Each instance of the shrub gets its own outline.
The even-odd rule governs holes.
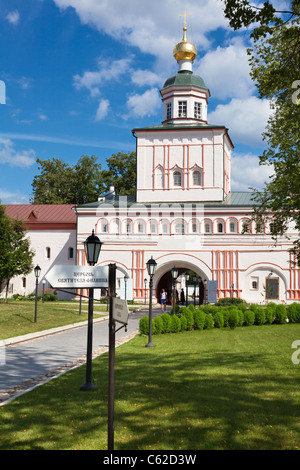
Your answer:
[[[246,312],[244,311],[248,308],[247,307],[245,303],[242,303],[237,306],[237,307],[239,311]]]
[[[163,324],[163,328],[162,333],[169,333],[171,330],[171,316],[167,313],[163,313],[161,316],[161,317]]]
[[[194,312],[196,310],[194,304],[190,303],[188,307],[189,310],[190,308],[190,311]]]
[[[244,313],[244,323],[246,326],[250,326],[254,324],[255,317],[255,313],[251,310],[247,309]]]
[[[229,312],[227,322],[228,320],[228,326],[232,329],[236,328],[238,326],[239,318],[238,312],[236,308],[231,308]]]
[[[170,328],[172,333],[176,333],[180,331],[181,329],[181,323],[179,317],[176,315],[172,315],[171,317]]]
[[[181,331],[186,331],[187,329],[187,319],[184,315],[180,315],[182,316],[178,319],[180,319],[181,327]]]
[[[152,323],[152,330],[153,334],[161,334],[163,331],[163,326],[164,328],[163,321],[160,316],[155,316]]]
[[[194,321],[194,317],[193,313],[190,308],[185,308],[182,314],[182,315],[186,317],[187,323],[187,330],[191,330],[193,327]]]
[[[270,308],[270,303],[265,309],[265,319],[267,324],[272,324],[274,320],[274,311],[272,307],[272,305]]]
[[[224,320],[224,327],[228,327],[229,326],[228,321],[228,317],[230,312],[228,307],[224,307],[223,309],[222,307],[222,312]]]
[[[287,311],[287,315],[290,323],[300,323],[300,304],[295,302],[294,302],[288,306]]]
[[[224,325],[224,318],[222,313],[221,312],[217,312],[214,316],[214,326],[217,328],[222,328]]]
[[[245,307],[245,310],[242,310],[238,308],[238,325],[236,326],[242,326],[244,322],[244,312],[246,309]]]
[[[246,302],[238,297],[232,297],[228,298],[223,298],[218,300],[216,304],[218,306],[233,306],[231,305],[237,306],[241,304],[246,304]]]
[[[277,305],[275,302],[269,302],[267,307],[275,314],[275,312]]]
[[[149,317],[147,316],[143,316],[145,317],[141,317],[139,323],[139,328],[140,334],[144,335],[148,335],[149,333]]]
[[[274,322],[278,324],[283,324],[286,322],[287,316],[287,311],[285,306],[281,304],[279,304],[278,306],[277,304],[275,311],[275,315]]]
[[[194,325],[195,329],[201,330],[205,329],[204,328],[206,317],[208,315],[201,310],[196,310],[194,313]]]
[[[204,329],[212,329],[214,326],[214,320],[212,315],[210,314],[206,314],[205,322],[204,327]]]
[[[262,307],[257,307],[257,310],[255,312],[255,324],[257,325],[261,325],[265,324],[266,320],[265,311]]]

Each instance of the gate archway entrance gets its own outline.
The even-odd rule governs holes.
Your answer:
[[[178,279],[183,276],[185,272],[190,271],[194,272],[200,279],[201,277],[201,282],[197,282],[196,287],[196,291],[199,296],[197,300],[197,304],[202,304],[204,301],[205,290],[203,281],[207,280],[211,278],[211,274],[210,270],[205,263],[200,260],[196,259],[193,260],[194,262],[183,260],[178,259],[174,260],[170,260],[160,265],[158,258],[157,262],[158,266],[154,279],[154,285],[157,301],[160,302],[160,294],[163,288],[168,294],[168,303],[170,303],[171,296],[173,288],[173,281],[171,271],[174,266],[175,265],[178,270]],[[188,284],[193,286],[193,283]],[[179,293],[179,299],[180,297],[180,290]],[[184,296],[186,293],[184,290]]]

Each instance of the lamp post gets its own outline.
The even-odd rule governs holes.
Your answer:
[[[200,296],[201,284],[202,280],[201,276],[199,276],[198,283],[199,300],[199,308],[200,306]]]
[[[37,307],[38,289],[38,279],[40,275],[41,271],[41,269],[38,264],[34,269],[34,273],[36,278],[36,282],[35,299],[35,314],[34,321],[36,324],[37,320]]]
[[[125,295],[125,299],[127,302],[127,282],[128,278],[126,274],[124,277],[124,281]]]
[[[189,273],[187,272],[184,274],[186,286],[186,307],[188,307],[188,287]]]
[[[193,276],[194,288],[194,307],[196,304],[196,286],[197,276],[195,275]]]
[[[144,303],[146,306],[146,290],[147,280],[145,277],[144,282],[144,291],[145,299]]]
[[[155,273],[157,265],[156,261],[154,260],[152,256],[151,255],[151,259],[149,259],[147,263],[146,262],[148,274],[150,278],[149,283],[150,292],[149,303],[149,339],[148,343],[145,347],[154,347],[154,345],[152,342],[152,295],[153,281],[153,277]]]
[[[89,288],[88,318],[87,346],[87,354],[86,377],[86,383],[80,387],[80,391],[84,391],[97,390],[97,387],[91,383],[92,371],[92,347],[93,325],[93,306],[94,288]],[[92,230],[92,234],[85,240],[84,245],[87,261],[90,266],[94,266],[97,262],[101,249],[102,243],[97,236],[94,235],[94,230]]]
[[[43,286],[43,293],[42,302],[44,303],[45,288],[46,281],[44,278],[42,282]]]
[[[171,271],[172,276],[173,280],[173,314],[175,314],[176,295],[176,280],[178,276],[178,269],[174,266]]]

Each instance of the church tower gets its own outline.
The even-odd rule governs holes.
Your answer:
[[[143,128],[133,129],[133,134],[137,140],[137,202],[145,203],[154,202],[191,202],[222,201],[230,191],[230,154],[233,146],[225,126],[213,125],[207,123],[207,105],[210,93],[202,78],[193,73],[193,63],[197,55],[197,50],[194,44],[187,40],[187,29],[185,24],[183,31],[183,39],[174,47],[173,54],[178,64],[178,70],[177,74],[167,79],[161,90],[163,109],[163,119],[160,125]]]

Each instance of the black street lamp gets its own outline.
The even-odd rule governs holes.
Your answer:
[[[146,290],[147,280],[145,277],[144,282],[144,293],[145,299],[144,303],[146,306]]]
[[[171,271],[172,276],[173,280],[173,314],[175,314],[176,296],[176,280],[178,276],[178,269],[174,266]]]
[[[34,269],[34,273],[36,278],[36,282],[35,299],[35,316],[34,321],[36,324],[37,320],[37,307],[38,289],[38,279],[40,275],[41,271],[41,269],[38,264]]]
[[[97,387],[91,383],[92,371],[92,348],[93,326],[93,308],[94,288],[89,288],[88,318],[87,345],[87,354],[86,377],[86,383],[80,387],[80,391],[84,391],[97,390]],[[84,245],[87,261],[90,266],[94,266],[97,262],[101,250],[102,244],[98,237],[94,235],[94,230],[92,230],[92,234],[85,240]]]
[[[194,288],[194,307],[196,304],[196,286],[197,276],[195,275],[193,276]]]
[[[198,282],[198,286],[199,300],[198,298],[199,302],[199,308],[200,306],[200,295],[201,285],[202,279],[200,275],[199,277]]]
[[[127,302],[127,284],[128,276],[126,275],[125,274],[124,279],[125,295],[125,299]]]
[[[186,308],[188,305],[188,287],[189,273],[187,272],[185,272],[184,277],[185,277],[186,289]]]
[[[153,281],[153,277],[155,273],[157,265],[156,261],[154,260],[152,256],[151,255],[151,259],[149,259],[147,263],[146,262],[148,274],[150,278],[149,283],[150,292],[149,303],[149,339],[148,343],[145,347],[154,347],[154,345],[152,342],[152,295]]]

